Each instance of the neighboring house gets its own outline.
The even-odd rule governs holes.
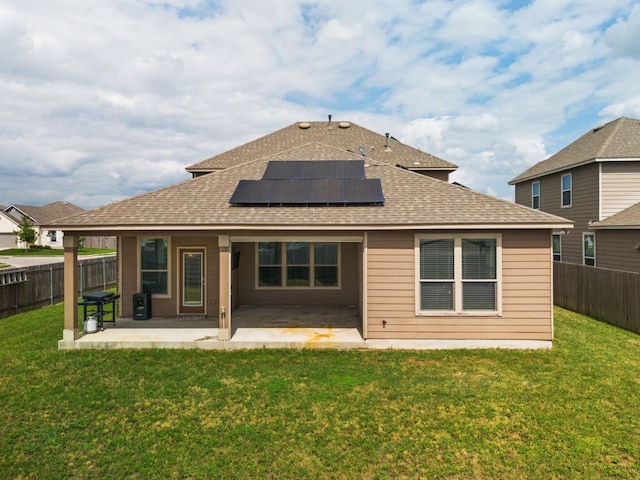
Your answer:
[[[6,249],[15,248],[17,244],[17,237],[14,232],[18,229],[18,222],[11,216],[5,213],[4,207],[0,209],[0,250]]]
[[[65,322],[63,340],[69,347],[79,336],[77,312],[77,238],[86,235],[114,235],[118,236],[120,316],[132,316],[135,292],[152,292],[153,316],[179,318],[197,315],[209,318],[223,340],[233,333],[234,313],[246,307],[289,306],[307,310],[322,306],[354,306],[358,313],[358,330],[364,339],[409,339],[514,341],[551,343],[553,335],[551,232],[573,225],[564,219],[444,182],[455,165],[348,122],[301,122],[188,168],[195,178],[70,217],[56,224],[65,234]]]
[[[569,232],[558,230],[554,231],[554,259],[558,261],[616,269],[640,271],[640,252],[636,247],[640,239],[638,235],[638,222],[629,225],[626,219],[633,218],[640,201],[640,120],[623,117],[593,129],[551,157],[538,163],[509,182],[515,186],[515,198],[517,203],[567,218],[574,222],[575,228]]]
[[[621,270],[640,272],[640,202],[600,222],[592,224],[590,228],[596,232],[597,238],[597,253],[598,265]]]
[[[3,213],[13,220],[14,226],[12,232],[18,230],[18,226],[24,216],[28,217],[33,224],[34,228],[38,235],[35,245],[46,246],[53,248],[62,248],[63,244],[62,239],[63,235],[62,231],[54,229],[49,229],[44,226],[62,218],[79,213],[84,212],[84,209],[68,202],[60,201],[56,201],[44,206],[12,205],[4,208]],[[24,247],[14,234],[12,245],[3,248],[22,248]]]

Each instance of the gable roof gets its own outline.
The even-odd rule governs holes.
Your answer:
[[[595,229],[640,229],[640,202],[639,202],[613,215],[602,221],[590,225],[590,228]]]
[[[456,165],[402,143],[394,138],[379,134],[353,123],[345,121],[334,122],[302,122],[296,123],[225,152],[185,168],[189,173],[207,173],[258,159],[267,158],[273,159],[280,154],[302,147],[319,149],[323,146],[327,156],[332,148],[337,156],[340,151],[339,158],[321,158],[306,155],[300,158],[329,159],[339,160],[355,156],[362,158],[361,146],[366,157],[378,161],[411,169],[420,169],[453,171],[457,169]]]
[[[628,159],[635,159],[640,160],[640,120],[625,117],[621,117],[616,120],[595,128],[547,159],[536,164],[510,181],[509,184],[514,184],[567,169],[601,160]]]
[[[5,208],[5,212],[20,221],[23,215],[28,216],[31,220],[37,224],[47,224],[59,219],[85,211],[86,210],[68,202],[61,201],[57,201],[44,206],[12,205]]]
[[[200,176],[183,182],[82,213],[55,223],[59,229],[80,231],[99,230],[196,230],[335,230],[362,229],[475,228],[560,228],[573,226],[571,222],[556,216],[482,194],[413,172],[369,159],[365,168],[367,177],[380,178],[385,198],[384,206],[308,206],[266,207],[232,206],[229,201],[240,180],[261,179],[268,163],[268,159],[260,159],[207,175]]]

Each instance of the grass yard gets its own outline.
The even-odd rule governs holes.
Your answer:
[[[293,479],[474,478],[640,478],[640,337],[564,310],[556,309],[556,339],[553,351],[387,351],[361,352],[269,350],[232,352],[192,351],[56,351],[62,330],[62,305],[58,305],[0,320],[0,475],[3,479],[124,478],[158,479],[253,478]]]

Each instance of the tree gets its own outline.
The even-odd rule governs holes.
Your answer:
[[[18,225],[18,230],[13,232],[13,233],[17,235],[18,239],[25,244],[25,251],[33,244],[34,244],[38,237],[38,234],[34,228],[33,229],[33,224],[26,215],[23,215],[21,222]]]

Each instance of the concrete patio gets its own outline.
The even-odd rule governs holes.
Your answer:
[[[130,318],[118,318],[115,324],[105,323],[103,331],[85,334],[72,343],[61,341],[59,345],[60,350],[83,349],[184,349],[231,350],[268,348],[319,349],[395,349],[418,350],[472,348],[545,349],[552,347],[552,342],[542,341],[478,340],[375,340],[362,338],[357,308],[351,307],[315,307],[311,310],[294,307],[242,307],[233,313],[231,339],[220,341],[217,319],[201,317],[155,318],[135,321]]]

